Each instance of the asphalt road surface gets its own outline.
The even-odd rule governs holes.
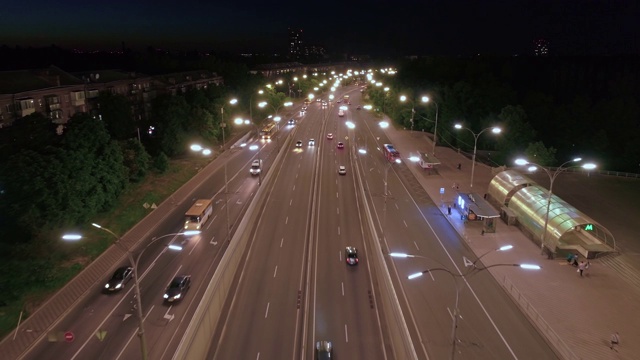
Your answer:
[[[211,357],[215,359],[312,359],[315,340],[332,340],[336,356],[354,359],[383,359],[383,346],[378,310],[373,304],[372,286],[362,228],[353,172],[353,147],[349,139],[349,133],[333,104],[324,110],[319,103],[312,103],[306,116],[296,127],[290,146],[283,148],[286,153],[269,193],[269,197],[262,211],[244,269],[227,318],[220,335],[212,344]],[[346,246],[358,247],[360,259],[358,266],[346,265],[344,251]],[[347,167],[347,174],[342,176],[337,173],[339,164]],[[301,148],[294,147],[298,139],[304,143]],[[339,141],[346,145],[343,149],[336,148]],[[334,133],[334,140],[327,139],[327,133]],[[315,145],[308,145],[313,137]]]

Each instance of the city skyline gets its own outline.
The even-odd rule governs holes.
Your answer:
[[[261,4],[209,4],[196,0],[188,0],[176,3],[163,0],[150,2],[146,0],[130,3],[118,0],[98,5],[74,0],[59,4],[34,0],[28,0],[26,4],[9,3],[4,7],[5,18],[0,28],[0,45],[30,47],[57,45],[62,47],[106,50],[121,48],[123,42],[127,48],[140,49],[150,46],[180,50],[197,50],[223,52],[288,53],[288,28],[303,29],[305,43],[323,46],[328,53],[407,55],[469,55],[478,54],[533,55],[535,39],[548,40],[550,55],[609,55],[640,52],[640,43],[635,33],[635,23],[640,13],[640,5],[630,2],[623,4],[571,1],[562,2],[525,0],[506,3],[496,0],[476,2],[466,0],[446,1],[407,1],[401,4],[380,2],[366,3],[351,2],[326,4],[279,2],[277,7]],[[25,16],[7,16],[20,13]]]

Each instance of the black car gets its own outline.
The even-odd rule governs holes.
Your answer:
[[[167,288],[164,295],[164,300],[168,302],[172,302],[177,301],[183,298],[185,293],[189,289],[191,276],[189,275],[183,275],[179,276],[176,276],[171,282]]]
[[[124,288],[126,283],[132,278],[133,272],[133,268],[130,266],[124,266],[117,269],[114,273],[110,280],[105,285],[104,289],[109,292],[118,291]]]
[[[302,141],[298,140],[300,141],[297,141],[295,146],[298,148],[302,147]]]
[[[334,359],[333,352],[332,343],[329,341],[319,341],[317,342],[316,343],[316,359],[319,360],[327,360]]]
[[[295,119],[291,119],[289,120],[288,121],[288,125],[295,125]],[[305,109],[301,110],[304,111],[304,110]]]
[[[354,247],[347,246],[345,250],[345,255],[346,263],[349,265],[357,265],[358,263],[358,258],[357,249]]]

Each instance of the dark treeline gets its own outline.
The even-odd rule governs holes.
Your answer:
[[[397,75],[385,77],[384,83],[391,88],[387,94],[385,110],[407,127],[410,110],[398,103],[398,94],[405,94],[417,100],[425,93],[438,102],[440,119],[438,129],[443,141],[468,149],[469,138],[461,144],[456,143],[462,135],[451,134],[453,123],[461,122],[476,132],[487,126],[500,125],[505,129],[499,141],[480,139],[479,144],[486,149],[526,152],[528,143],[543,143],[545,148],[554,153],[555,165],[577,155],[597,162],[601,169],[633,172],[637,172],[640,161],[640,104],[637,96],[640,92],[640,58],[636,56],[620,57],[522,57],[428,58],[405,62],[399,65]],[[417,114],[414,127],[432,131],[435,106],[424,106],[415,101]],[[505,141],[519,143],[514,147],[503,147]],[[522,138],[525,132],[529,132],[531,136]],[[420,114],[430,120],[424,122]],[[501,161],[508,162],[507,154]]]

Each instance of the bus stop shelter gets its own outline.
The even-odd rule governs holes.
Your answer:
[[[419,166],[423,169],[425,169],[429,171],[433,170],[435,166],[441,164],[440,160],[438,160],[435,156],[420,152],[420,159],[418,162]]]
[[[469,221],[481,221],[483,225],[483,232],[490,233],[495,233],[497,220],[500,216],[500,213],[487,201],[481,196],[475,193],[464,193],[458,192],[456,200],[456,206],[460,209],[462,216],[466,218]]]

